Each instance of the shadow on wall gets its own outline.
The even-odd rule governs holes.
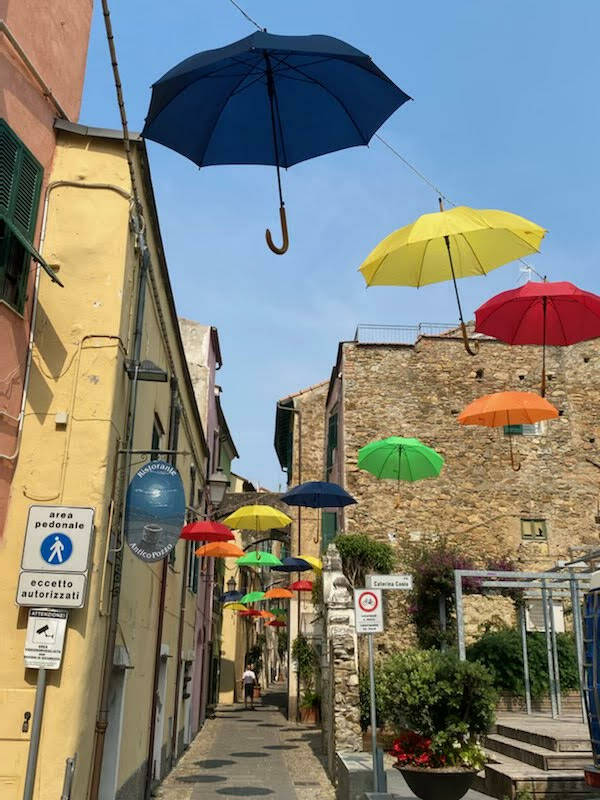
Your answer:
[[[235,670],[235,666],[234,662],[228,659],[221,659],[219,691],[222,693],[229,692],[235,692],[235,685],[236,681]]]

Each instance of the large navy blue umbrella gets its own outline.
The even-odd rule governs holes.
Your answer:
[[[271,571],[286,572],[290,573],[293,572],[298,572],[307,571],[313,569],[312,565],[303,559],[295,557],[288,557],[283,560],[281,565],[271,567]]]
[[[365,53],[338,39],[327,36],[279,36],[260,31],[225,47],[199,53],[186,59],[169,71],[153,85],[151,103],[142,135],[182,154],[200,166],[223,164],[259,164],[276,166],[280,201],[280,213],[284,244],[276,248],[267,229],[266,237],[269,248],[279,254],[286,252],[289,243],[279,169],[323,154],[368,143],[375,132],[392,113],[410,98],[383,73]]]
[[[311,481],[298,485],[279,498],[288,505],[315,508],[340,508],[357,502],[349,493],[336,483],[320,481]]]

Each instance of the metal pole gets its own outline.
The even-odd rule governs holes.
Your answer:
[[[447,648],[446,634],[447,630],[447,621],[446,600],[444,595],[440,594],[438,599],[441,639],[441,652],[446,652]]]
[[[571,572],[572,577],[570,582],[571,588],[572,616],[577,659],[580,688],[582,721],[587,722],[585,707],[585,698],[583,686],[584,671],[583,668],[583,650],[582,635],[581,610],[579,602],[579,593],[576,579]]]
[[[377,755],[376,702],[374,664],[373,634],[368,634],[368,640],[369,675],[370,691],[370,713],[372,744],[373,792],[379,792],[379,785],[377,763]]]
[[[553,592],[550,587],[548,594],[550,617],[550,627],[551,631],[553,655],[555,676],[556,698],[557,710],[559,717],[562,712],[562,705],[560,681],[560,674],[558,657],[556,631],[553,598]]]
[[[23,800],[32,800],[34,788],[37,762],[38,757],[43,713],[46,687],[46,668],[39,668],[38,673],[30,743],[27,762]]]
[[[61,796],[61,800],[71,800],[71,792],[77,757],[77,752],[74,756],[66,759],[65,773],[64,776],[63,788]]]
[[[531,699],[531,691],[529,670],[528,655],[526,621],[526,613],[524,603],[521,603],[519,610],[522,646],[523,668],[526,706],[526,710],[528,715],[532,714]]]
[[[459,658],[462,662],[466,660],[466,654],[464,630],[463,598],[462,587],[462,576],[455,571],[455,600],[456,610],[457,628],[458,650]]]
[[[548,666],[549,684],[552,718],[558,717],[556,703],[552,644],[550,630],[550,624],[548,616],[547,592],[545,578],[542,581],[542,605],[544,624],[544,629],[546,638],[547,660]]]

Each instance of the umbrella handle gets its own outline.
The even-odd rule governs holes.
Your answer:
[[[465,349],[469,355],[474,356],[479,353],[479,343],[475,343],[471,344],[469,340],[465,323],[461,319],[461,328]]]
[[[283,240],[281,247],[277,247],[274,243],[271,234],[270,229],[266,230],[265,235],[268,246],[272,252],[279,255],[283,255],[289,249],[289,240],[285,208],[282,202],[279,209]]]
[[[509,444],[510,450],[511,466],[513,471],[517,472],[522,468],[520,463],[516,465],[515,464],[512,439],[512,434],[509,434]]]

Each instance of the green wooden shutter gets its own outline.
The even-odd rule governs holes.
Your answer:
[[[0,215],[12,223],[29,242],[33,242],[43,175],[43,170],[41,165],[8,126],[4,120],[0,120]]]
[[[326,480],[328,480],[333,467],[333,456],[334,452],[337,447],[338,423],[338,416],[337,411],[331,414],[328,421],[327,457],[326,460]]]
[[[321,530],[322,550],[326,551],[329,544],[335,537],[337,534],[337,512],[332,512],[322,511],[322,526]]]

